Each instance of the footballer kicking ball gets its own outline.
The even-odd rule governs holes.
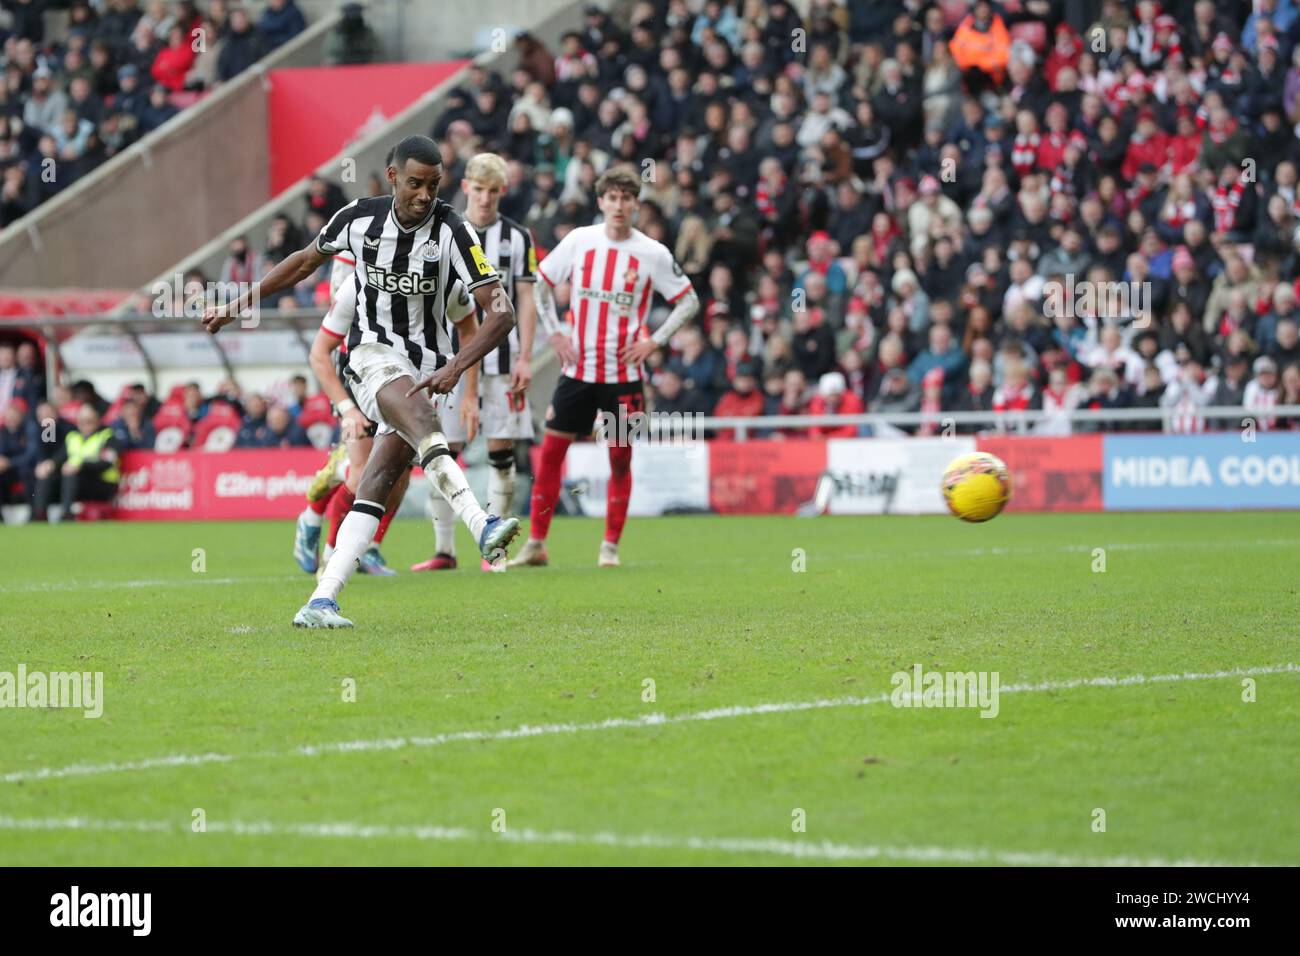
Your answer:
[[[942,483],[942,491],[949,510],[957,517],[968,522],[984,522],[996,517],[1003,509],[1011,497],[1012,488],[1011,479],[1005,463],[992,454],[977,452],[958,457],[945,468]]]

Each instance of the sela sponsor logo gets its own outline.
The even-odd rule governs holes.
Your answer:
[[[995,718],[999,712],[1000,672],[924,671],[921,664],[915,663],[910,671],[896,671],[891,678],[891,704],[897,708],[979,708],[981,718]]]
[[[50,925],[56,927],[130,927],[134,936],[148,936],[151,931],[151,893],[82,893],[77,885],[73,885],[69,893],[56,893],[51,898]]]
[[[1114,487],[1136,487],[1141,488],[1213,486],[1216,482],[1227,487],[1260,487],[1265,485],[1279,487],[1300,487],[1300,455],[1228,455],[1219,460],[1214,468],[1204,456],[1126,456],[1114,458],[1110,463],[1109,480]]]
[[[81,709],[86,719],[97,719],[103,715],[103,672],[56,672],[28,671],[25,664],[19,664],[16,672],[0,671],[0,708],[38,708]]]
[[[270,501],[286,496],[304,495],[314,476],[308,475],[299,475],[293,471],[278,475],[265,476],[261,475],[252,475],[242,471],[218,473],[215,483],[215,495],[220,498],[260,498]]]
[[[416,295],[435,295],[438,288],[438,276],[433,276],[426,278],[420,274],[411,272],[399,273],[390,272],[373,266],[367,266],[367,281],[370,286],[385,293],[407,296]]]

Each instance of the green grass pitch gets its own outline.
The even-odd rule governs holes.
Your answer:
[[[312,585],[291,563],[291,523],[90,524],[0,529],[0,671],[103,671],[104,716],[94,720],[67,709],[0,709],[0,864],[657,864],[1198,862],[1300,864],[1300,676],[1299,513],[1226,514],[1007,516],[978,527],[943,517],[797,518],[680,517],[629,521],[620,570],[594,566],[602,523],[571,518],[554,523],[550,568],[481,574],[466,534],[458,572],[353,580],[342,598],[354,631],[297,632],[288,623]],[[986,720],[975,709],[891,707],[891,675],[912,668],[998,673],[1002,690],[998,716]],[[431,551],[427,523],[395,522],[384,552],[402,570]],[[1093,679],[1178,676],[1110,685]]]

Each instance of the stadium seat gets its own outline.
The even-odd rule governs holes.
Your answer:
[[[159,452],[168,453],[180,450],[185,444],[192,430],[192,424],[181,405],[168,403],[163,406],[153,419],[156,435],[154,449]]]
[[[214,400],[210,405],[207,414],[196,424],[191,443],[192,447],[205,451],[226,451],[234,447],[243,420],[238,411],[228,403]]]
[[[337,423],[331,404],[322,391],[307,399],[297,421],[299,425],[306,433],[313,446],[322,449],[328,448],[332,442]]]

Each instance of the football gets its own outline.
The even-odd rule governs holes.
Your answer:
[[[961,520],[971,522],[984,522],[996,517],[1003,509],[1011,497],[1012,484],[1009,472],[1004,462],[992,454],[977,452],[960,456],[951,462],[945,470],[942,482],[942,491],[949,510]]]

